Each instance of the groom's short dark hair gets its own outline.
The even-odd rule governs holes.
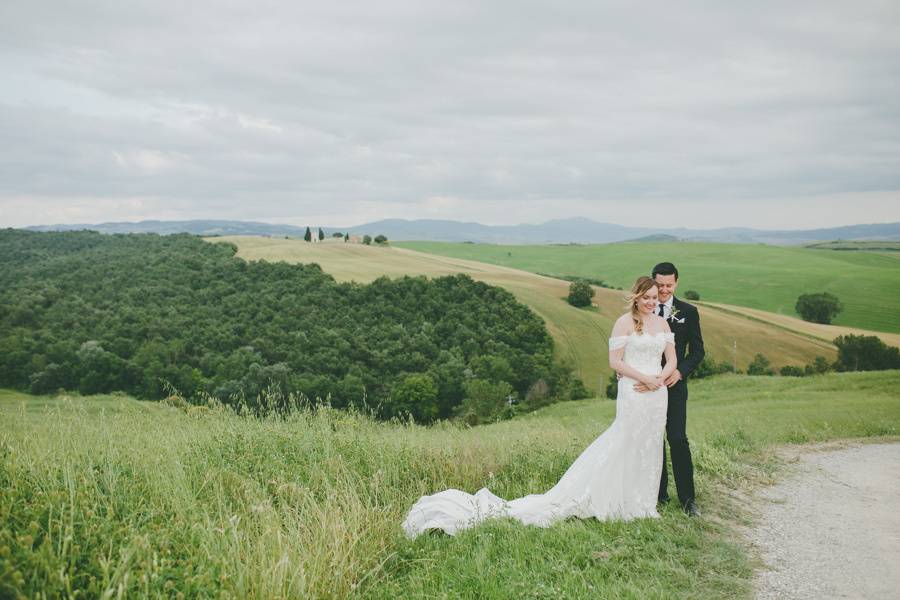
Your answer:
[[[674,264],[667,262],[662,262],[653,267],[652,276],[655,280],[656,275],[674,275],[677,282],[678,279],[678,271]]]

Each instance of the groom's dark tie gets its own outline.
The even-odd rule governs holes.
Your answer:
[[[659,304],[658,313],[658,314],[660,317],[664,317],[664,309],[665,305],[663,304]]]

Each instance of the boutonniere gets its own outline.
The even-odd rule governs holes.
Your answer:
[[[668,320],[676,323],[681,324],[685,323],[685,318],[677,318],[680,313],[679,309],[677,307],[673,306],[669,315]]]

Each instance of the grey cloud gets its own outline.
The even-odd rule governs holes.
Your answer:
[[[191,2],[178,9],[160,2],[11,2],[0,9],[0,67],[13,81],[30,82],[0,106],[0,132],[6,142],[0,150],[0,205],[26,198],[49,209],[54,202],[110,201],[144,199],[143,210],[190,216],[303,219],[309,214],[343,215],[346,224],[361,216],[438,216],[468,220],[539,219],[578,214],[603,218],[616,203],[643,202],[652,209],[678,200],[694,208],[734,199],[772,207],[789,200],[900,190],[900,47],[895,35],[900,9],[892,2],[742,3],[602,3],[470,2],[290,3]],[[874,203],[878,220],[896,220],[896,209]],[[834,224],[860,220],[857,214],[836,212]],[[699,219],[727,219],[714,210],[700,211]],[[736,223],[711,220],[677,225],[732,225]]]

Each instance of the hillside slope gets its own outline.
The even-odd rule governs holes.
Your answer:
[[[208,239],[214,242],[230,242],[237,245],[239,257],[249,260],[281,261],[319,264],[323,270],[341,281],[369,282],[381,276],[397,277],[407,275],[437,276],[455,273],[465,273],[476,279],[506,288],[543,318],[556,343],[557,354],[560,359],[571,362],[587,386],[599,390],[609,376],[607,342],[612,323],[624,312],[624,292],[596,287],[595,310],[575,309],[565,301],[569,282],[503,266],[419,252],[405,248],[336,243],[312,244],[294,240],[235,236]],[[732,359],[737,341],[737,367],[744,369],[758,351],[764,353],[775,366],[808,364],[818,355],[834,360],[835,348],[826,340],[720,310],[699,306],[708,354],[720,361]]]
[[[622,287],[628,286],[637,274],[648,272],[654,264],[664,260],[674,262],[681,271],[680,292],[699,291],[702,300],[735,305],[797,317],[794,307],[798,296],[803,293],[830,292],[841,300],[845,310],[835,318],[835,325],[896,333],[900,333],[900,312],[897,300],[900,296],[900,263],[893,257],[870,252],[844,252],[745,244],[689,243],[622,243],[598,245],[544,246],[505,246],[482,244],[460,244],[425,242],[403,242],[402,247],[424,252],[500,265],[549,275],[591,277]]]

